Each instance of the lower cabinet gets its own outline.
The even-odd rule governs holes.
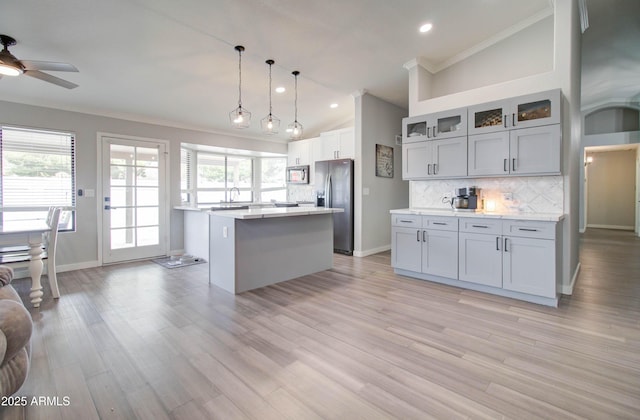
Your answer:
[[[502,291],[504,295],[527,299],[524,295],[546,298],[552,303],[557,297],[557,282],[560,277],[559,269],[560,241],[560,223],[547,222],[456,217],[404,216],[395,214],[392,220],[392,266],[397,270],[403,270],[416,273],[416,277],[431,275],[453,280],[451,284],[463,287],[469,283],[491,287],[485,291]]]

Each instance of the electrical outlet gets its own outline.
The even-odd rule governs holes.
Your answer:
[[[227,226],[223,226],[222,233],[223,238],[227,238],[228,236],[228,228]]]
[[[504,192],[503,194],[502,192],[503,200],[506,201],[513,201],[513,193],[511,192]]]

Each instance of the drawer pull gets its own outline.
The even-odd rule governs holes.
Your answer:
[[[488,226],[484,225],[472,225],[472,227],[477,228],[488,228]]]
[[[538,230],[539,229],[527,228],[518,228],[518,230],[522,231],[533,232],[537,232]]]
[[[399,222],[404,223],[413,223],[413,221],[411,220],[399,220]]]
[[[446,226],[448,224],[444,222],[433,222],[434,225],[442,225]]]

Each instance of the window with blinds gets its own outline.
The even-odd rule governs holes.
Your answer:
[[[73,229],[74,213],[76,201],[75,172],[75,137],[73,133],[4,126],[0,126],[0,157],[1,171],[0,194],[0,208],[2,212],[2,221],[35,219],[40,218],[44,219],[50,206],[64,207],[65,211],[61,217],[61,230]]]

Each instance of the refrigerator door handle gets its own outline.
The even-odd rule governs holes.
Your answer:
[[[328,200],[325,203],[325,207],[331,208],[332,206],[332,184],[331,175],[328,175],[327,180],[327,184],[326,195]]]

